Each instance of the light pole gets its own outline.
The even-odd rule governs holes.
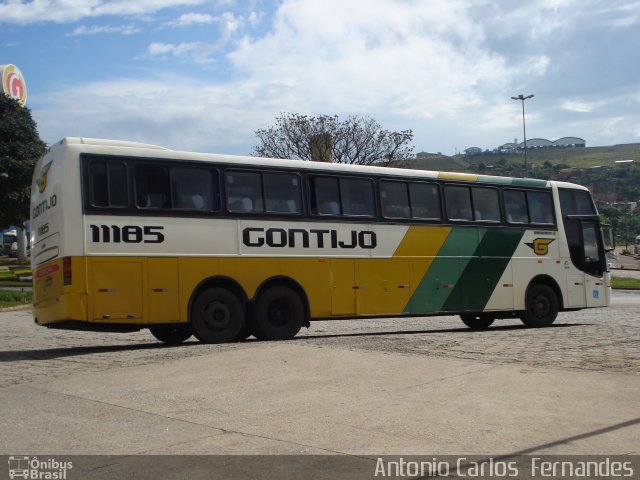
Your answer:
[[[522,113],[523,125],[524,147],[524,177],[527,178],[528,176],[527,149],[526,136],[525,109],[524,108],[524,101],[535,96],[532,94],[525,96],[520,94],[516,97],[510,97],[514,100],[520,100],[522,103]]]

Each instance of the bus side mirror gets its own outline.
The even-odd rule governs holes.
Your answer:
[[[604,250],[607,252],[613,251],[615,248],[615,241],[614,232],[612,226],[607,224],[602,225],[602,229],[604,244]]]

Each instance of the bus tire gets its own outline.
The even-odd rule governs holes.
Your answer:
[[[526,304],[526,309],[520,316],[522,322],[528,327],[538,328],[550,326],[556,319],[559,309],[559,301],[556,293],[550,286],[540,283],[531,286],[527,291]]]
[[[155,325],[149,327],[150,333],[158,340],[166,344],[175,345],[182,343],[191,337],[192,333],[190,325],[186,324],[181,324],[175,325]]]
[[[305,315],[305,308],[302,300],[296,292],[286,286],[273,286],[264,291],[257,299],[252,317],[252,330],[256,338],[267,340],[283,340],[292,339],[302,327]]]
[[[245,325],[245,309],[238,297],[228,290],[223,288],[209,288],[198,295],[193,303],[191,310],[190,321],[193,333],[202,343],[223,343],[232,341],[236,338]]]
[[[495,320],[493,316],[478,314],[461,314],[460,317],[463,323],[468,327],[473,330],[482,330],[486,329],[492,325]]]

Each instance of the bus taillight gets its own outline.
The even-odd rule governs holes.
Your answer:
[[[63,280],[64,285],[71,285],[72,283],[72,274],[71,261],[71,257],[64,257],[63,260]]]

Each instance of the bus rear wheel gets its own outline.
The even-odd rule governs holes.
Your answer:
[[[468,327],[473,330],[482,330],[486,329],[494,323],[495,319],[493,316],[478,314],[461,314],[460,317],[463,323]]]
[[[245,311],[242,302],[231,292],[223,288],[209,288],[198,295],[193,304],[191,310],[190,320],[193,333],[202,343],[223,343],[233,341],[239,334],[245,324]]]
[[[275,286],[269,288],[258,297],[252,316],[252,330],[256,338],[268,340],[284,340],[293,338],[299,331],[303,324],[305,313],[303,301],[297,293],[288,287],[280,286]]]
[[[544,284],[535,284],[528,289],[526,300],[526,310],[522,313],[520,317],[523,323],[528,327],[543,327],[550,326],[556,319],[559,309],[559,303],[558,296],[552,288]]]
[[[177,325],[155,325],[149,327],[150,333],[158,340],[164,343],[174,345],[180,344],[190,338],[192,335],[191,327],[187,324],[181,324]]]

